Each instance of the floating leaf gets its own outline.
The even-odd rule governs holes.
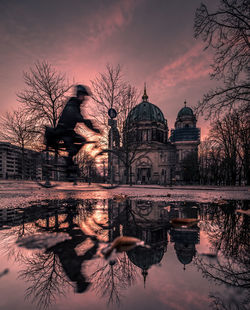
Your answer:
[[[143,241],[139,239],[134,237],[124,236],[120,236],[115,239],[114,240],[111,245],[107,246],[106,248],[102,249],[102,253],[106,259],[107,258],[108,258],[115,249],[117,253],[118,252],[128,251],[130,250],[137,246],[146,246]]]
[[[250,215],[250,209],[246,210],[239,209],[235,211],[242,214]]]

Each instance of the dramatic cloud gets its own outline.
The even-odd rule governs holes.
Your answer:
[[[207,77],[210,71],[209,66],[209,59],[208,54],[203,51],[203,47],[201,44],[197,44],[192,47],[183,54],[176,59],[170,63],[166,65],[160,70],[158,74],[159,78],[162,87],[174,87],[184,83],[182,82],[187,82],[191,83],[195,80],[200,78]]]
[[[46,0],[40,1],[26,0],[22,1],[16,0],[9,1],[3,0],[0,3],[0,62],[1,66],[0,79],[1,95],[0,114],[17,106],[16,93],[25,87],[22,73],[32,67],[37,60],[45,60],[52,64],[56,70],[65,73],[70,80],[90,85],[90,81],[94,79],[99,73],[104,71],[107,63],[115,65],[120,64],[124,67],[124,78],[139,89],[142,95],[144,82],[147,82],[147,88],[150,101],[161,108],[172,128],[178,111],[183,105],[185,98],[190,106],[194,106],[202,96],[212,85],[208,75],[210,60],[209,54],[203,51],[203,46],[193,38],[193,21],[195,9],[201,4],[199,0],[186,1],[180,0],[173,2],[161,0],[156,2],[149,0],[94,0],[86,2],[81,0]]]

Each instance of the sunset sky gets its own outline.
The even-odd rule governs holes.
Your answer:
[[[193,32],[194,16],[196,8],[200,5],[201,0],[90,0],[0,0],[0,61],[1,65],[0,76],[1,101],[0,106],[0,114],[10,111],[17,106],[16,93],[24,88],[23,71],[28,71],[37,60],[45,60],[54,66],[56,70],[66,74],[69,79],[73,79],[79,83],[90,85],[90,80],[95,78],[99,72],[103,72],[107,63],[115,65],[122,65],[125,79],[138,88],[143,93],[144,82],[147,83],[148,100],[160,108],[168,121],[169,128],[173,128],[178,111],[184,106],[184,99],[189,107],[195,106],[204,93],[215,85],[215,81],[210,81],[209,74],[213,55],[211,51],[203,51],[204,45],[202,41],[194,39]],[[202,137],[207,131],[207,124],[200,118],[197,125],[202,128]],[[217,8],[218,0],[203,1],[211,9]]]

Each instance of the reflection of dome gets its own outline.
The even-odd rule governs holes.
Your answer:
[[[195,245],[196,244],[188,244],[180,243],[176,243],[174,247],[179,261],[184,265],[186,265],[192,262],[193,257],[194,257],[196,252]]]
[[[136,247],[127,253],[128,256],[131,262],[138,267],[144,270],[148,270],[152,265],[160,263],[163,257],[164,253],[164,247],[151,248],[141,247]]]

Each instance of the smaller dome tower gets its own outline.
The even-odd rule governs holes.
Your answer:
[[[197,121],[192,109],[189,106],[188,108],[185,100],[184,106],[178,113],[175,124],[175,129],[171,129],[171,135],[170,140],[176,148],[176,171],[175,178],[177,182],[195,182],[197,178],[198,164],[198,146],[200,143],[200,128],[195,127]],[[188,163],[192,162],[192,166],[189,170],[185,165]]]
[[[197,121],[192,109],[186,105],[186,99],[184,102],[184,107],[179,111],[175,124],[175,128],[194,128],[196,127],[196,123]]]
[[[192,109],[189,107],[187,107],[186,99],[184,102],[184,106],[178,113],[175,124],[175,129],[171,129],[171,136],[170,138],[171,142],[186,141],[195,141],[199,143],[200,139],[200,129],[196,127],[196,123],[197,121]]]

